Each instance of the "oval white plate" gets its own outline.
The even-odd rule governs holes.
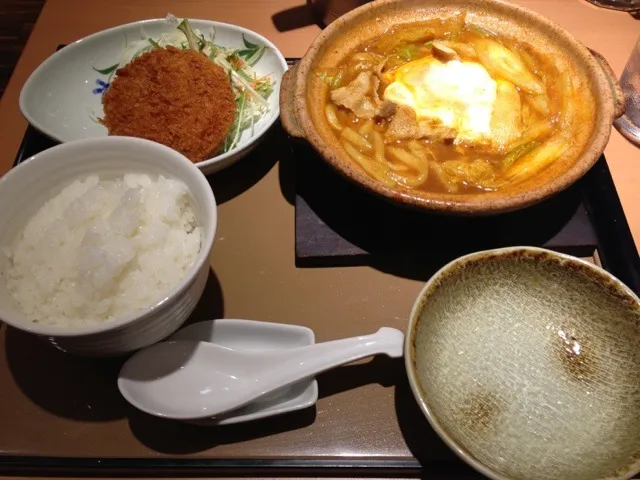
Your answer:
[[[238,319],[218,319],[191,324],[176,333],[168,340],[189,340],[210,342],[242,350],[264,351],[299,347],[314,344],[315,340],[314,332],[310,329],[302,326]],[[302,409],[315,405],[318,398],[318,386],[315,378],[309,378],[275,391],[250,404],[216,418],[194,421],[197,425],[209,426],[222,425],[248,421]]]
[[[22,88],[19,100],[20,110],[29,123],[37,129],[57,141],[67,142],[85,138],[108,136],[107,129],[92,118],[103,116],[101,101],[101,82],[107,82],[109,76],[101,74],[93,69],[104,70],[118,62],[127,43],[142,38],[142,31],[148,36],[155,38],[164,33],[175,31],[175,27],[162,19],[153,19],[123,25],[96,33],[72,43],[52,55],[33,72]],[[238,26],[213,21],[188,19],[194,29],[198,29],[206,36],[215,27],[215,44],[231,47],[243,47],[243,35],[250,42],[268,47],[259,61],[254,67],[258,75],[270,74],[275,81],[274,91],[269,98],[270,111],[255,125],[253,136],[248,128],[244,131],[237,146],[230,151],[196,164],[204,173],[211,173],[226,167],[243,157],[257,145],[266,132],[279,117],[279,92],[282,75],[288,68],[284,57],[271,42],[259,34]]]

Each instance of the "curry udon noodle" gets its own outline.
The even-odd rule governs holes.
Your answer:
[[[346,152],[368,175],[394,190],[413,189],[454,194],[490,192],[521,184],[552,164],[560,162],[572,163],[576,160],[594,127],[595,108],[586,95],[584,81],[519,39],[503,36],[467,22],[463,14],[452,19],[404,24],[353,51],[336,68],[320,69],[315,73],[328,85],[324,106],[326,119]]]

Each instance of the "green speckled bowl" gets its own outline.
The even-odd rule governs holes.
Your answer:
[[[476,253],[459,258],[442,268],[424,287],[413,308],[406,338],[405,363],[414,395],[433,428],[458,455],[479,471],[493,479],[560,480],[628,479],[640,471],[640,299],[618,280],[602,269],[576,258],[537,248],[516,247]]]

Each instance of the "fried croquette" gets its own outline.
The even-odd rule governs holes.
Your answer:
[[[164,144],[180,152],[193,162],[198,162],[212,157],[220,148],[233,122],[237,108],[229,79],[224,70],[210,61],[202,54],[193,50],[182,50],[169,46],[145,53],[124,67],[117,70],[115,78],[102,99],[104,116],[101,121],[112,135],[141,137]]]

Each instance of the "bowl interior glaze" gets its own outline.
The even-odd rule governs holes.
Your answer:
[[[431,424],[447,443],[464,459],[483,473],[494,479],[579,480],[614,478],[630,478],[640,467],[640,300],[620,282],[603,270],[577,259],[540,249],[528,248],[508,248],[472,254],[452,262],[435,275],[424,288],[412,312],[406,347],[406,361],[414,395]]]

